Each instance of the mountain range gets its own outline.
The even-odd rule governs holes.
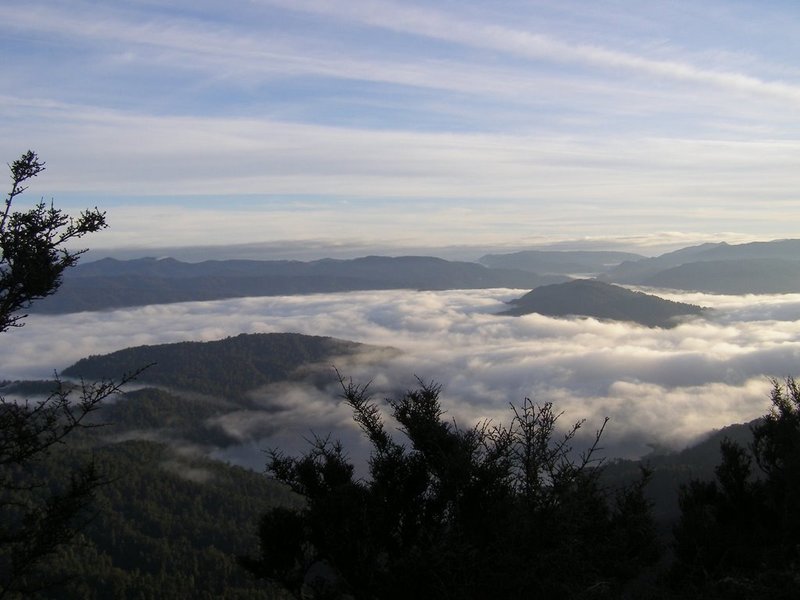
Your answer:
[[[685,248],[654,257],[622,252],[529,250],[503,254],[487,254],[475,262],[454,261],[428,256],[369,256],[353,259],[324,259],[305,262],[292,260],[211,260],[200,262],[184,262],[171,258],[105,259],[82,263],[67,272],[57,294],[36,302],[29,312],[57,314],[189,301],[218,300],[226,298],[395,289],[435,290],[504,288],[527,289],[566,282],[576,276],[590,276],[607,283],[723,294],[800,292],[800,240],[789,239],[744,244],[709,243]]]
[[[600,275],[599,279],[607,282],[672,288],[682,290],[727,294],[756,293],[788,293],[800,291],[800,240],[790,239],[733,245],[725,243],[705,244],[686,248],[656,257],[624,262]]]
[[[57,294],[39,301],[31,308],[31,312],[60,313],[109,309],[142,305],[251,296],[264,296],[366,290],[409,289],[435,290],[497,288],[530,288],[540,285],[565,281],[563,276],[540,276],[527,271],[508,269],[491,269],[477,263],[453,261],[432,257],[391,257],[369,256],[352,260],[284,261],[231,260],[188,263],[169,258],[146,258],[123,261],[109,258],[80,264],[67,273]]]
[[[519,269],[544,274],[574,275],[579,274],[584,275],[602,273],[624,262],[632,262],[644,259],[642,255],[624,252],[600,251],[561,251],[529,250],[505,254],[493,254],[485,255],[478,260],[479,263],[491,268]]]

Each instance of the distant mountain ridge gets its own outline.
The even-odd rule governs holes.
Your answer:
[[[693,262],[664,270],[643,279],[642,284],[648,286],[727,294],[764,293],[781,293],[800,292],[800,260],[791,260],[772,258],[753,258],[732,260],[713,260]]]
[[[703,309],[698,306],[675,302],[639,292],[634,292],[621,287],[594,280],[583,279],[570,282],[539,287],[518,299],[511,301],[513,308],[501,314],[517,316],[533,313],[559,317],[576,316],[583,316],[614,320],[635,322],[650,327],[671,327],[677,324],[676,318],[687,315],[700,315]]]
[[[530,250],[506,254],[487,254],[475,262],[451,261],[429,256],[369,256],[353,259],[324,259],[305,262],[293,260],[212,260],[194,263],[183,262],[172,258],[146,258],[123,260],[108,258],[81,264],[67,271],[59,293],[35,303],[30,312],[57,314],[179,302],[220,300],[229,298],[396,289],[431,290],[508,288],[529,289],[568,281],[575,275],[594,275],[603,282],[716,293],[800,293],[800,239],[787,239],[743,244],[707,243],[680,249],[651,259],[627,252]]]
[[[646,258],[641,255],[627,252],[605,251],[568,251],[528,250],[506,254],[491,254],[481,257],[477,262],[492,268],[500,268],[519,269],[544,274],[559,274],[564,275],[598,273],[603,272],[626,261],[636,261]]]
[[[150,304],[220,299],[238,297],[394,289],[422,289],[431,290],[501,288],[529,288],[544,284],[565,281],[565,276],[540,276],[527,271],[508,269],[491,269],[477,263],[449,261],[433,257],[391,257],[369,256],[350,260],[325,259],[312,262],[236,260],[187,263],[168,258],[161,259],[147,258],[125,261],[108,258],[79,265],[68,272],[58,294],[37,302],[32,308],[32,312],[57,313],[109,309]]]
[[[800,291],[800,239],[786,239],[767,242],[756,242],[732,245],[727,243],[707,244],[686,248],[657,257],[625,262],[601,275],[599,279],[606,282],[664,287],[676,289],[728,294],[753,293],[788,293]]]

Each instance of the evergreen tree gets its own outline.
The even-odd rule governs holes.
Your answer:
[[[368,481],[358,480],[341,444],[318,437],[306,455],[296,458],[273,452],[267,469],[307,500],[303,510],[276,509],[265,515],[260,524],[261,556],[242,559],[242,564],[258,577],[281,583],[302,597],[408,598],[413,597],[464,598],[617,597],[624,584],[658,556],[653,526],[642,492],[643,482],[612,495],[598,485],[599,461],[595,455],[605,422],[586,451],[577,453],[571,445],[583,422],[576,423],[560,438],[555,429],[560,416],[550,404],[538,405],[527,399],[514,409],[510,425],[484,423],[466,430],[447,420],[439,402],[440,386],[427,382],[388,403],[407,443],[399,443],[388,432],[367,388],[342,381],[344,398],[372,447]]]
[[[37,461],[58,445],[76,428],[84,426],[87,415],[95,410],[104,398],[116,393],[127,378],[121,382],[105,381],[75,387],[58,382],[50,394],[42,400],[21,402],[0,398],[0,597],[29,592],[51,583],[43,574],[44,559],[73,538],[88,516],[87,511],[94,491],[104,480],[91,463],[72,473],[62,481],[44,480],[37,475]],[[106,228],[105,215],[97,209],[87,210],[74,219],[53,206],[40,202],[27,211],[15,211],[12,206],[16,198],[26,190],[26,182],[44,171],[44,164],[33,151],[28,151],[10,165],[12,183],[0,219],[0,333],[23,325],[24,311],[36,300],[53,294],[59,287],[64,270],[74,265],[84,251],[68,249],[68,245],[88,234]]]
[[[673,574],[677,587],[698,597],[753,598],[795,598],[800,588],[800,478],[800,390],[794,379],[788,378],[784,385],[774,381],[771,397],[772,410],[752,427],[753,441],[748,449],[727,440],[721,444],[722,461],[716,470],[716,482],[693,481],[682,489],[680,498],[681,518],[675,529],[676,558]]]

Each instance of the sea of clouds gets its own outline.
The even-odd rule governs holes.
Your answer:
[[[607,456],[640,456],[648,451],[648,444],[682,447],[715,428],[753,419],[769,409],[770,378],[783,378],[800,372],[800,295],[726,296],[656,292],[665,297],[711,308],[705,318],[693,319],[671,329],[652,329],[632,324],[591,319],[557,319],[534,314],[518,318],[497,316],[507,301],[524,293],[520,290],[496,289],[425,292],[406,290],[237,299],[148,306],[123,310],[55,316],[31,315],[22,328],[5,333],[0,342],[0,379],[44,378],[83,357],[138,345],[194,340],[209,341],[241,333],[288,332],[330,336],[399,349],[401,353],[376,353],[372,356],[331,360],[343,375],[361,383],[369,382],[378,402],[415,386],[418,378],[443,384],[442,402],[449,416],[465,427],[484,419],[508,422],[509,406],[528,396],[537,402],[553,401],[565,413],[564,424],[586,418],[586,431],[591,434],[609,416],[603,446]],[[302,450],[311,432],[343,438],[357,455],[363,451],[346,406],[342,405],[333,367],[329,386],[323,389],[310,383],[278,384],[252,392],[258,408],[230,411],[215,421],[242,445],[215,452],[217,456],[259,468],[263,463],[262,449],[277,446],[292,452]]]

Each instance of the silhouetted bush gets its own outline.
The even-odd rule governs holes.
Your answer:
[[[599,461],[595,456],[605,421],[586,450],[577,453],[571,446],[583,422],[576,423],[560,437],[555,428],[560,416],[549,403],[540,406],[527,399],[513,410],[509,426],[485,422],[466,430],[445,419],[439,400],[440,386],[420,381],[420,386],[388,404],[407,442],[401,443],[386,431],[378,406],[364,387],[342,381],[343,396],[372,447],[368,480],[358,480],[341,444],[318,437],[304,457],[288,457],[274,450],[267,470],[307,499],[303,511],[276,509],[264,516],[259,527],[261,556],[240,559],[243,565],[257,576],[283,585],[302,597],[409,598],[444,598],[617,597],[623,585],[658,557],[648,504],[642,494],[645,476],[635,485],[611,494],[598,485]]]

